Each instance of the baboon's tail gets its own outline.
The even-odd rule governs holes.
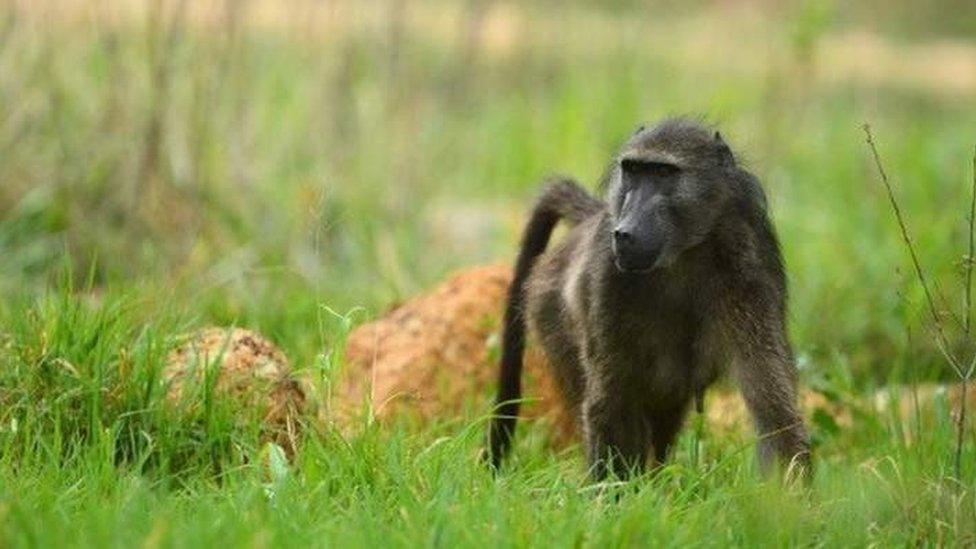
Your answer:
[[[545,251],[553,229],[559,220],[563,219],[574,225],[604,209],[604,203],[593,197],[579,185],[570,179],[560,178],[549,184],[539,199],[524,230],[504,315],[502,350],[496,407],[491,422],[488,438],[487,459],[494,468],[498,468],[510,447],[518,416],[521,396],[521,376],[526,327],[523,311],[525,284],[536,258]]]

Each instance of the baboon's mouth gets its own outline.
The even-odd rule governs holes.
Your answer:
[[[627,274],[639,274],[648,273],[654,270],[658,267],[658,261],[637,263],[625,261],[619,256],[614,256],[614,265],[620,273]]]
[[[675,255],[666,252],[666,250],[660,250],[653,253],[637,254],[623,254],[615,250],[613,254],[613,261],[615,266],[620,273],[627,274],[644,274],[669,268],[674,263]]]

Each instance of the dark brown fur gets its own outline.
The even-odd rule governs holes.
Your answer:
[[[507,308],[497,414],[490,431],[489,458],[498,467],[510,445],[518,412],[519,378],[526,325],[545,350],[568,405],[579,413],[592,475],[599,480],[611,473],[621,477],[642,469],[650,455],[655,463],[664,462],[692,401],[727,369],[734,373],[760,436],[760,462],[767,469],[775,454],[784,464],[810,471],[808,437],[796,404],[796,377],[793,355],[786,331],[786,282],[778,243],[767,215],[764,194],[756,178],[738,166],[731,151],[718,134],[686,119],[672,119],[636,133],[619,155],[606,180],[607,202],[597,201],[572,181],[561,181],[549,187],[540,200],[527,227]],[[560,217],[575,225],[558,245],[545,252],[551,230]]]

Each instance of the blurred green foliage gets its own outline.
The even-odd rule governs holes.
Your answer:
[[[9,296],[43,289],[67,253],[79,273],[94,272],[96,289],[137,282],[166,288],[209,321],[245,321],[272,332],[291,332],[284,319],[310,323],[320,302],[344,309],[361,304],[374,311],[424,288],[457,266],[512,257],[522,214],[545,173],[566,172],[594,185],[615,148],[638,124],[670,114],[697,113],[718,124],[765,182],[786,254],[792,286],[792,328],[806,365],[841,360],[863,381],[884,379],[906,368],[925,376],[940,375],[916,285],[858,128],[871,121],[926,265],[939,285],[947,310],[960,312],[959,264],[964,248],[975,85],[951,63],[975,59],[976,45],[958,40],[951,60],[925,35],[954,33],[972,14],[966,2],[934,20],[913,3],[897,3],[881,20],[870,2],[856,8],[813,0],[787,4],[699,3],[678,7],[629,1],[605,5],[491,2],[444,3],[167,3],[101,5],[87,9],[69,4],[6,5],[0,12],[0,255],[0,291]],[[898,17],[916,33],[883,22],[909,8],[920,17]]]

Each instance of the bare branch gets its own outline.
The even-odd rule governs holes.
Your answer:
[[[973,175],[972,198],[970,214],[969,241],[969,254],[967,258],[966,271],[966,330],[967,340],[970,333],[971,294],[974,247],[974,216],[976,216],[976,147],[974,147],[973,166]],[[966,420],[969,382],[976,366],[976,356],[974,356],[962,380],[961,391],[960,409],[957,428],[957,436],[955,452],[955,470],[956,478],[961,480],[961,460]]]
[[[902,237],[908,249],[916,275],[923,289],[925,296],[937,333],[941,349],[948,359],[952,356],[950,352],[950,346],[946,336],[927,280],[922,269],[915,247],[909,234],[905,220],[880,158],[869,124],[865,123],[863,129],[866,135],[866,141],[872,151],[874,160],[901,231]],[[953,359],[949,361],[957,372],[961,374],[961,368],[957,366],[957,361]]]
[[[962,380],[961,385],[961,393],[959,414],[957,418],[957,431],[954,468],[956,478],[961,481],[962,480],[961,471],[961,460],[965,429],[967,408],[969,376],[976,365],[976,356],[974,356],[966,375]]]
[[[972,195],[969,219],[969,242],[968,255],[966,259],[965,269],[966,275],[965,302],[965,333],[967,340],[971,332],[971,315],[972,303],[971,299],[974,249],[974,219],[976,219],[976,148],[974,148],[973,165],[973,174]]]
[[[940,352],[949,364],[953,371],[960,379],[964,378],[964,372],[961,366],[953,355],[950,354],[944,342],[939,338],[936,332],[935,342]]]

